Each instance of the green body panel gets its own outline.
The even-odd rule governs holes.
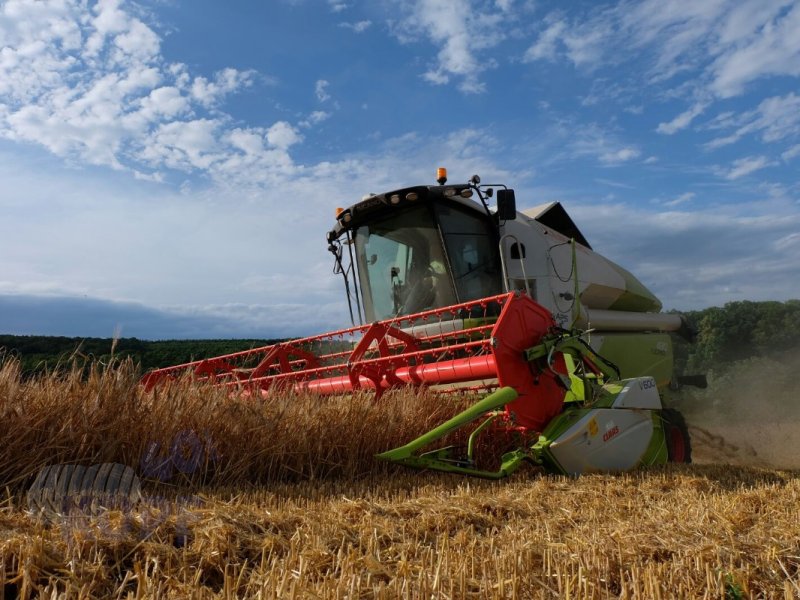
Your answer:
[[[570,389],[566,392],[564,400],[565,403],[581,402],[584,400],[585,396],[584,382],[582,378],[574,374],[575,372],[575,362],[572,356],[566,354],[564,357],[568,372],[570,373]]]
[[[596,352],[615,364],[620,370],[621,379],[647,376],[652,376],[661,390],[670,384],[673,373],[673,356],[671,339],[668,333],[615,333],[599,332],[592,334],[592,338],[601,337],[602,343]]]
[[[669,459],[663,424],[660,411],[653,411],[652,415],[653,423],[653,433],[650,444],[644,454],[641,463],[643,466],[667,463]]]
[[[463,319],[463,328],[465,329],[476,328],[483,325],[487,325],[495,323],[497,321],[497,317],[476,317],[474,318],[467,318]]]
[[[497,322],[497,317],[483,317],[479,318],[469,318],[463,319],[463,329],[474,329],[483,326],[491,325]],[[466,341],[475,341],[481,339],[485,339],[491,335],[490,330],[484,331],[472,332],[463,338]]]
[[[640,312],[657,312],[661,310],[662,304],[659,299],[638,280],[632,273],[615,263],[608,261],[619,274],[623,277],[625,284],[625,290],[622,294],[609,308],[611,310],[618,310]]]

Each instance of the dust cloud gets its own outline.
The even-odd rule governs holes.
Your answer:
[[[782,358],[755,358],[729,365],[723,375],[716,377],[711,373],[709,379],[709,388],[705,390],[682,389],[671,403],[684,414],[691,434],[693,462],[767,467],[778,469],[800,469],[800,348],[784,354]]]

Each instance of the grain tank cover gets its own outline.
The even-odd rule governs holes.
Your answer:
[[[647,312],[659,312],[662,307],[661,302],[646,286],[627,270],[605,257],[595,252],[562,205],[558,202],[550,202],[521,212],[547,230],[575,240],[577,245],[577,264],[581,287],[580,296],[581,302],[585,308],[618,311]],[[568,250],[562,247],[553,258],[568,272],[571,259]]]
[[[555,201],[522,211],[524,215],[530,217],[549,228],[560,233],[568,238],[574,238],[576,242],[591,250],[591,246],[563,207],[560,202]]]

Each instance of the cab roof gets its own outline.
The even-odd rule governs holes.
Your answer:
[[[445,200],[486,215],[486,209],[480,204],[470,199],[475,190],[468,184],[460,184],[433,186],[417,186],[402,188],[379,194],[372,194],[365,197],[360,201],[339,212],[334,228],[328,233],[328,240],[332,241],[339,238],[348,230],[353,230],[383,214],[389,214],[395,209],[437,200]]]

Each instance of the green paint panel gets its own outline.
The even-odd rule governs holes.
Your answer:
[[[668,453],[661,415],[660,411],[653,411],[652,415],[653,425],[653,434],[649,445],[642,457],[641,464],[645,466],[657,464],[665,464],[668,460]]]
[[[668,386],[673,374],[673,357],[671,340],[668,333],[602,333],[603,341],[598,353],[615,364],[621,370],[621,379],[646,376],[653,376],[660,389]]]
[[[620,310],[640,312],[657,312],[661,310],[662,304],[658,298],[649,290],[630,272],[615,263],[608,261],[613,267],[625,280],[625,290],[622,294],[609,308],[612,310]]]

